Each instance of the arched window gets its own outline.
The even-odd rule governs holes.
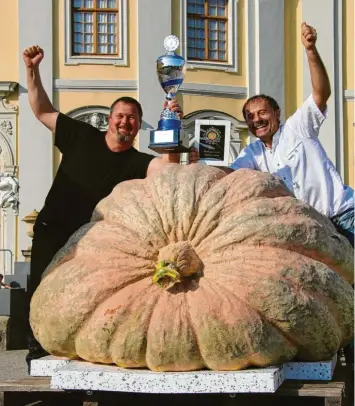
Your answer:
[[[97,128],[102,131],[107,131],[108,127],[108,123],[109,109],[108,107],[100,106],[84,106],[86,107],[81,107],[74,110],[70,111],[67,115],[75,119],[86,122]]]

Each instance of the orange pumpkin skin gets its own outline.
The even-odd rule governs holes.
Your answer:
[[[294,198],[279,179],[268,174],[249,170],[240,170],[227,175],[220,169],[198,165],[185,166],[171,165],[163,172],[150,178],[121,183],[96,208],[91,222],[76,232],[54,258],[31,302],[30,322],[36,337],[46,350],[55,355],[103,363],[112,363],[129,368],[146,367],[156,371],[183,371],[207,368],[214,370],[237,370],[252,366],[266,366],[294,359],[312,361],[328,359],[353,337],[353,291],[350,284],[353,280],[353,249],[344,237],[337,234],[331,222],[312,208]],[[180,279],[158,278],[164,266],[155,264],[174,264],[168,269]]]

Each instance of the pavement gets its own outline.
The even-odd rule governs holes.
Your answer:
[[[0,381],[12,379],[19,379],[24,377],[28,377],[27,365],[25,361],[25,357],[28,351],[29,350],[12,350],[10,351],[0,352]]]

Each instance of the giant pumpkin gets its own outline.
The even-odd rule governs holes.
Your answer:
[[[329,220],[293,196],[285,187],[280,179],[269,174],[248,170],[240,170],[228,175],[220,169],[198,165],[185,166],[171,165],[163,172],[151,178],[120,183],[110,195],[99,203],[90,222],[77,231],[57,254],[32,299],[30,321],[36,337],[47,351],[55,355],[103,363],[112,363],[129,368],[146,367],[156,371],[183,371],[207,368],[214,370],[237,370],[252,366],[265,366],[293,359],[313,361],[328,359],[353,337],[353,291],[350,283],[353,279],[353,249],[344,237],[338,234]]]

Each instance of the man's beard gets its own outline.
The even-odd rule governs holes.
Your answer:
[[[126,135],[121,134],[118,130],[116,133],[116,139],[120,142],[124,143],[129,141],[130,139],[131,133],[129,133]]]

